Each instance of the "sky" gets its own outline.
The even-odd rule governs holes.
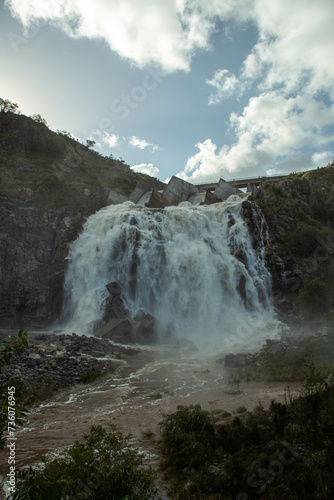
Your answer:
[[[0,0],[0,96],[18,104],[21,112],[27,115],[40,114],[52,130],[68,131],[83,143],[89,138],[96,142],[94,149],[105,155],[123,159],[136,171],[141,171],[165,181],[174,175],[195,184],[248,177],[297,172],[327,165],[334,160],[334,0]]]

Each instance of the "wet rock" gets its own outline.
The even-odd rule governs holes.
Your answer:
[[[133,316],[134,321],[139,321],[143,320],[145,316],[145,312],[141,310],[138,310],[134,316],[134,318]]]
[[[244,275],[241,275],[237,286],[237,290],[245,305],[246,305],[247,301],[246,284],[246,279]]]
[[[31,367],[35,367],[35,366],[40,364],[41,362],[41,355],[40,355],[36,353],[32,353],[28,355],[27,365]]]
[[[131,336],[133,329],[131,322],[127,319],[118,318],[114,318],[109,320],[106,324],[97,329],[94,333],[95,337],[100,337],[113,340],[117,342],[127,342],[131,340]]]
[[[128,312],[125,306],[121,296],[121,288],[117,282],[110,282],[106,287],[109,293],[109,297],[105,301],[105,311],[103,317],[103,321],[106,322],[114,318],[120,318],[124,319],[128,317]]]
[[[247,366],[254,363],[255,362],[254,357],[254,355],[248,353],[246,354],[242,353],[238,354],[229,353],[222,359],[217,360],[218,364],[224,362],[225,367],[234,368],[239,368]]]
[[[247,257],[243,249],[239,249],[235,252],[234,257],[241,262],[246,266],[247,264]]]
[[[113,358],[137,353],[138,349],[129,348],[113,344],[107,339],[74,335],[41,334],[41,335],[28,336],[29,345],[26,351],[19,356],[13,355],[10,366],[5,366],[0,374],[0,387],[4,386],[9,379],[20,380],[29,391],[36,385],[43,387],[52,386],[66,387],[81,382],[81,376],[90,371],[106,371],[117,362]],[[0,333],[0,343],[8,341],[7,335]],[[50,344],[54,345],[57,350],[50,352]]]
[[[137,321],[133,323],[132,341],[136,343],[145,344],[151,344],[155,342],[157,334],[156,333],[156,322],[154,317],[148,314],[147,313],[141,321]]]

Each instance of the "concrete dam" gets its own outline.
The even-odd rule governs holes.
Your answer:
[[[147,182],[140,180],[129,198],[110,190],[109,199],[110,204],[118,204],[127,201],[131,201],[136,204],[145,206],[149,208],[161,208],[169,206],[177,205],[182,202],[187,201],[193,205],[204,205],[211,204],[227,200],[229,196],[236,195],[242,198],[248,198],[255,200],[259,195],[264,182],[270,182],[282,179],[287,176],[260,177],[245,179],[241,179],[230,181],[226,181],[222,179],[215,183],[211,183],[196,185],[190,183],[175,176],[173,176],[163,190],[156,190]],[[246,189],[245,193],[242,189]]]

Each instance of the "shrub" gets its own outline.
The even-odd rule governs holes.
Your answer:
[[[175,467],[196,467],[204,461],[212,452],[212,448],[214,444],[214,429],[208,412],[201,409],[200,405],[186,407],[178,405],[176,413],[165,415],[161,423],[162,433],[161,449],[162,453],[165,458],[165,464]]]
[[[165,418],[163,425],[163,443],[164,465],[171,483],[172,498],[179,500],[207,499],[218,500],[237,498],[279,500],[283,498],[296,499],[301,498],[310,500],[314,498],[330,499],[334,497],[334,477],[332,473],[332,463],[334,455],[334,386],[327,369],[310,364],[309,369],[301,395],[286,404],[273,402],[267,411],[262,407],[237,417],[227,423],[215,423],[215,417],[197,407],[179,407],[175,413]],[[192,469],[184,468],[191,455],[191,449],[196,456],[196,462]],[[201,456],[198,446],[200,442],[207,445]]]
[[[81,443],[76,441],[74,445],[58,459],[45,461],[45,466],[43,470],[36,470],[20,471],[18,475],[17,490],[13,500],[23,500],[36,499],[43,500],[76,499],[83,498],[87,500],[119,500],[127,498],[133,500],[153,499],[157,496],[153,484],[153,477],[151,473],[140,468],[142,459],[138,451],[129,446],[130,435],[125,437],[117,431],[115,426],[111,425],[108,431],[100,426],[92,426],[89,434],[84,436],[85,442]]]
[[[93,382],[97,379],[102,376],[102,371],[99,369],[95,369],[97,370],[88,370],[82,374],[81,373],[80,380],[81,382],[85,383],[89,383]]]
[[[316,313],[327,310],[327,301],[328,297],[327,292],[327,286],[323,281],[318,278],[311,279],[307,279],[304,283],[299,295],[300,300],[303,306],[310,312]]]
[[[320,235],[320,231],[316,226],[312,225],[303,222],[293,231],[289,232],[286,238],[286,243],[291,251],[299,256],[306,256],[313,252],[317,246],[317,239]]]
[[[4,344],[0,349],[0,373],[4,366],[9,365],[11,361],[12,356],[15,354],[21,355],[21,353],[25,351],[28,344],[27,338],[27,333],[23,331],[23,328],[21,328],[18,333],[18,338],[12,336],[9,341]],[[4,432],[7,427],[8,419],[8,412],[7,393],[1,394],[0,407],[0,449],[2,449],[5,443]],[[16,407],[16,425],[20,425],[20,421],[26,414],[26,410],[20,407]],[[15,389],[11,392],[15,393]],[[16,402],[16,396],[15,399]]]

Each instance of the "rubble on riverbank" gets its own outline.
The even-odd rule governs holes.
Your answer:
[[[128,355],[137,353],[138,349],[117,345],[106,339],[98,339],[94,337],[80,336],[74,333],[70,335],[66,334],[46,334],[28,335],[29,346],[24,353],[12,357],[10,365],[5,367],[0,375],[0,385],[2,386],[10,380],[20,384],[21,388],[29,393],[36,386],[53,388],[66,387],[77,384],[86,380],[90,373],[100,374],[113,371],[117,365],[117,361]],[[0,332],[0,343],[8,341],[8,334]]]

